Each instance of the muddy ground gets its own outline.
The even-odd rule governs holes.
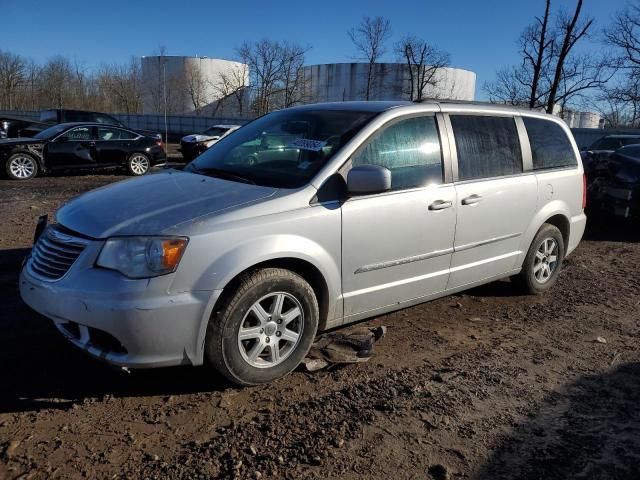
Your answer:
[[[254,478],[430,479],[461,478],[494,479],[640,479],[640,227],[623,226],[590,227],[587,238],[567,261],[555,290],[539,297],[521,296],[507,280],[367,321],[365,325],[388,325],[388,334],[376,346],[376,355],[370,362],[312,374],[298,371],[268,386],[237,389],[203,368],[181,368],[127,373],[109,368],[67,345],[46,319],[29,310],[19,299],[16,279],[21,259],[29,250],[35,219],[42,213],[52,214],[70,196],[123,178],[114,174],[43,178],[21,183],[0,179],[0,366],[0,478]]]

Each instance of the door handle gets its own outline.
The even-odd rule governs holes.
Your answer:
[[[428,208],[432,211],[437,211],[442,210],[453,207],[453,203],[450,201],[437,200],[430,204]]]
[[[482,200],[482,196],[475,194],[472,195],[463,199],[461,203],[466,206],[474,205],[478,203]]]

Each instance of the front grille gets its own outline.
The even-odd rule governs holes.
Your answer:
[[[87,245],[87,241],[64,232],[58,226],[49,226],[37,241],[32,250],[29,265],[32,271],[43,278],[50,280],[56,280],[64,276],[75,261]]]

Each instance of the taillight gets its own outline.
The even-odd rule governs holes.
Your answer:
[[[583,174],[583,190],[582,209],[586,209],[587,205],[587,178],[586,174]]]

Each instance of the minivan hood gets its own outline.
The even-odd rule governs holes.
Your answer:
[[[134,235],[154,235],[162,233],[174,226],[202,216],[224,211],[261,200],[271,196],[277,191],[273,188],[246,184],[208,177],[197,174],[172,170],[139,178],[124,181],[97,189],[75,198],[57,212],[57,222],[70,229],[93,238],[106,238],[111,236]]]

